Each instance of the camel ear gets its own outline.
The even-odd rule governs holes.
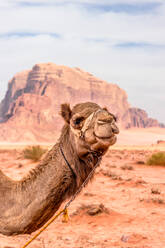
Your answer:
[[[61,115],[67,123],[70,123],[71,114],[72,112],[70,108],[70,105],[65,103],[66,104],[61,104],[61,112],[60,113]]]
[[[108,113],[108,111],[107,107],[104,107],[103,110],[107,111]]]

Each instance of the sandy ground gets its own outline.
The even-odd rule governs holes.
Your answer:
[[[83,248],[87,247],[108,248],[165,248],[165,236],[164,232],[165,228],[165,168],[158,166],[148,166],[143,164],[146,160],[154,151],[153,146],[149,146],[145,149],[141,148],[135,149],[135,146],[120,146],[112,147],[105,156],[100,167],[96,173],[95,179],[86,187],[69,208],[70,218],[68,223],[63,223],[61,216],[55,222],[34,241],[29,246],[29,248]],[[23,160],[21,156],[21,144],[15,148],[11,145],[10,149],[4,148],[1,143],[0,152],[0,169],[9,176],[15,179],[19,179],[24,175],[32,168],[37,165],[27,160]],[[7,237],[0,234],[0,248],[21,248],[31,236],[29,235],[22,235],[11,237]],[[159,147],[155,149],[158,151]],[[97,212],[101,213],[95,214]]]
[[[139,131],[135,130],[121,132],[117,145],[113,146],[105,156],[101,164],[100,168],[98,168],[93,182],[88,185],[75,200],[69,208],[70,219],[68,223],[62,223],[62,217],[58,218],[56,222],[52,223],[39,237],[27,247],[31,248],[84,248],[88,247],[101,248],[165,248],[165,167],[157,166],[149,166],[145,165],[147,158],[153,153],[160,150],[165,152],[165,146],[156,145],[156,141],[165,139],[165,131],[152,129],[145,131],[143,130]],[[21,179],[30,169],[35,167],[36,164],[22,158],[21,151],[28,144],[14,144],[4,143],[0,145],[0,168],[5,174],[14,179]],[[31,235],[20,235],[11,237],[7,237],[0,234],[0,248],[21,248],[35,233]],[[45,147],[51,147],[51,144],[44,144]]]
[[[141,145],[139,146],[146,145],[144,146],[148,145],[157,144],[155,143],[159,140],[165,140],[165,128],[149,128],[145,129],[139,128],[141,129],[135,128],[130,129],[126,130],[121,130],[119,135],[118,136],[118,140],[117,144],[123,145],[127,144],[128,145]]]

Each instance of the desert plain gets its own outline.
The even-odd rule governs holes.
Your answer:
[[[110,148],[104,157],[100,166],[97,170],[94,178],[69,207],[69,219],[68,223],[64,223],[61,216],[53,223],[34,241],[27,247],[31,248],[92,248],[165,248],[165,167],[153,165],[152,166],[146,165],[147,159],[154,153],[160,151],[165,151],[165,145],[157,144],[157,140],[165,140],[165,130],[158,128],[149,128],[147,129],[134,129],[121,131],[116,144]],[[35,168],[36,163],[23,158],[22,151],[27,145],[34,145],[27,143],[0,143],[0,169],[7,175],[15,180],[19,180],[33,168]],[[21,248],[35,233],[31,235],[21,235],[8,237],[0,234],[0,248]],[[40,145],[49,149],[54,144],[42,143]]]

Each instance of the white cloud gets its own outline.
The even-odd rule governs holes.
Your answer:
[[[159,15],[153,16],[153,14],[143,15],[130,15],[122,13],[115,13],[111,12],[98,14],[90,12],[79,6],[70,5],[72,6],[63,6],[51,7],[49,6],[41,7],[15,8],[8,9],[0,11],[0,22],[6,24],[0,26],[0,34],[11,32],[42,32],[54,32],[59,33],[65,36],[84,38],[96,38],[109,39],[111,43],[124,42],[130,41],[137,42],[142,42],[158,44],[164,44],[165,40],[165,36],[164,27],[165,19],[164,10],[161,14],[162,7],[159,12]]]
[[[158,3],[162,3],[165,1],[163,0],[155,0],[157,1],[151,0],[109,0],[101,0],[103,1],[95,0],[46,0],[48,1],[42,0],[0,0],[3,2],[7,2],[11,4],[16,3],[24,3],[22,2],[31,3],[48,3],[46,4],[53,3],[61,3],[59,4],[66,3],[85,3],[96,4],[100,5],[105,4],[109,5],[112,4],[127,4],[144,3],[152,3],[156,2]]]
[[[164,68],[165,64],[165,8],[163,5],[154,12],[135,15],[124,13],[103,12],[99,13],[92,12],[75,4],[70,5],[48,6],[44,6],[15,7],[15,3],[23,2],[24,1],[2,1],[0,12],[0,23],[5,24],[0,26],[0,64],[1,72],[0,76],[1,88],[1,98],[4,93],[7,81],[17,72],[26,69],[30,69],[35,63],[52,61],[58,64],[64,64],[70,66],[77,66],[92,73],[101,78],[117,84],[128,92],[129,100],[132,104],[148,110],[150,114],[160,119],[164,116],[164,108],[159,108],[160,102],[162,106],[163,98],[161,92],[165,92],[165,88],[164,84],[165,76]],[[116,44],[133,43],[151,44],[150,46],[134,47],[130,48],[126,46],[118,48]],[[111,3],[131,3],[135,2],[144,3],[147,1],[139,0],[112,0]],[[33,36],[8,36],[5,34],[14,33],[36,33],[41,35]],[[80,2],[108,4],[111,1],[80,1],[76,0],[76,3]],[[35,2],[51,3],[52,2],[75,2],[73,1],[55,1],[36,0]],[[54,38],[50,33],[56,33],[60,35],[60,38]],[[162,100],[155,100],[159,94]],[[163,2],[161,1],[148,1],[147,2]],[[10,3],[10,6],[6,6]]]

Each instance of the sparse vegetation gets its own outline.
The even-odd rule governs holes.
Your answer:
[[[23,152],[23,156],[24,158],[33,160],[34,162],[39,161],[42,156],[42,155],[48,150],[44,149],[38,145],[36,146],[30,146],[24,149]]]
[[[160,194],[161,193],[159,189],[155,188],[152,188],[151,191],[152,194]]]
[[[113,180],[123,180],[122,177],[114,172],[106,170],[100,169],[102,170],[100,170],[103,175],[109,177]]]
[[[90,197],[93,197],[95,195],[93,193],[86,192],[85,191],[84,196]]]
[[[164,204],[165,203],[163,199],[161,198],[153,198],[145,199],[143,198],[138,200],[141,202],[151,203],[160,204]]]
[[[164,204],[165,203],[163,199],[159,198],[153,198],[151,199],[153,203],[162,204]]]
[[[141,160],[139,160],[135,163],[140,164],[145,164],[145,162]]]
[[[105,167],[110,168],[116,168],[117,166],[116,165],[107,163],[106,165],[105,163]]]
[[[147,160],[147,164],[150,165],[160,165],[165,166],[165,152],[158,152],[154,154]]]
[[[128,165],[124,165],[120,167],[122,170],[134,170],[134,168],[132,166]]]
[[[89,206],[88,205],[88,209],[86,213],[91,216],[93,216],[97,215],[101,213],[104,213],[109,214],[109,210],[106,208],[105,207],[102,203],[98,205],[97,204]]]
[[[140,179],[136,181],[136,185],[143,184],[147,184],[147,182],[142,179]]]
[[[73,216],[79,215],[81,211],[84,211],[87,215],[94,216],[102,213],[109,214],[109,209],[108,209],[103,205],[105,204],[100,203],[102,204],[91,204],[87,205],[83,204],[80,206],[78,208],[72,215]]]

